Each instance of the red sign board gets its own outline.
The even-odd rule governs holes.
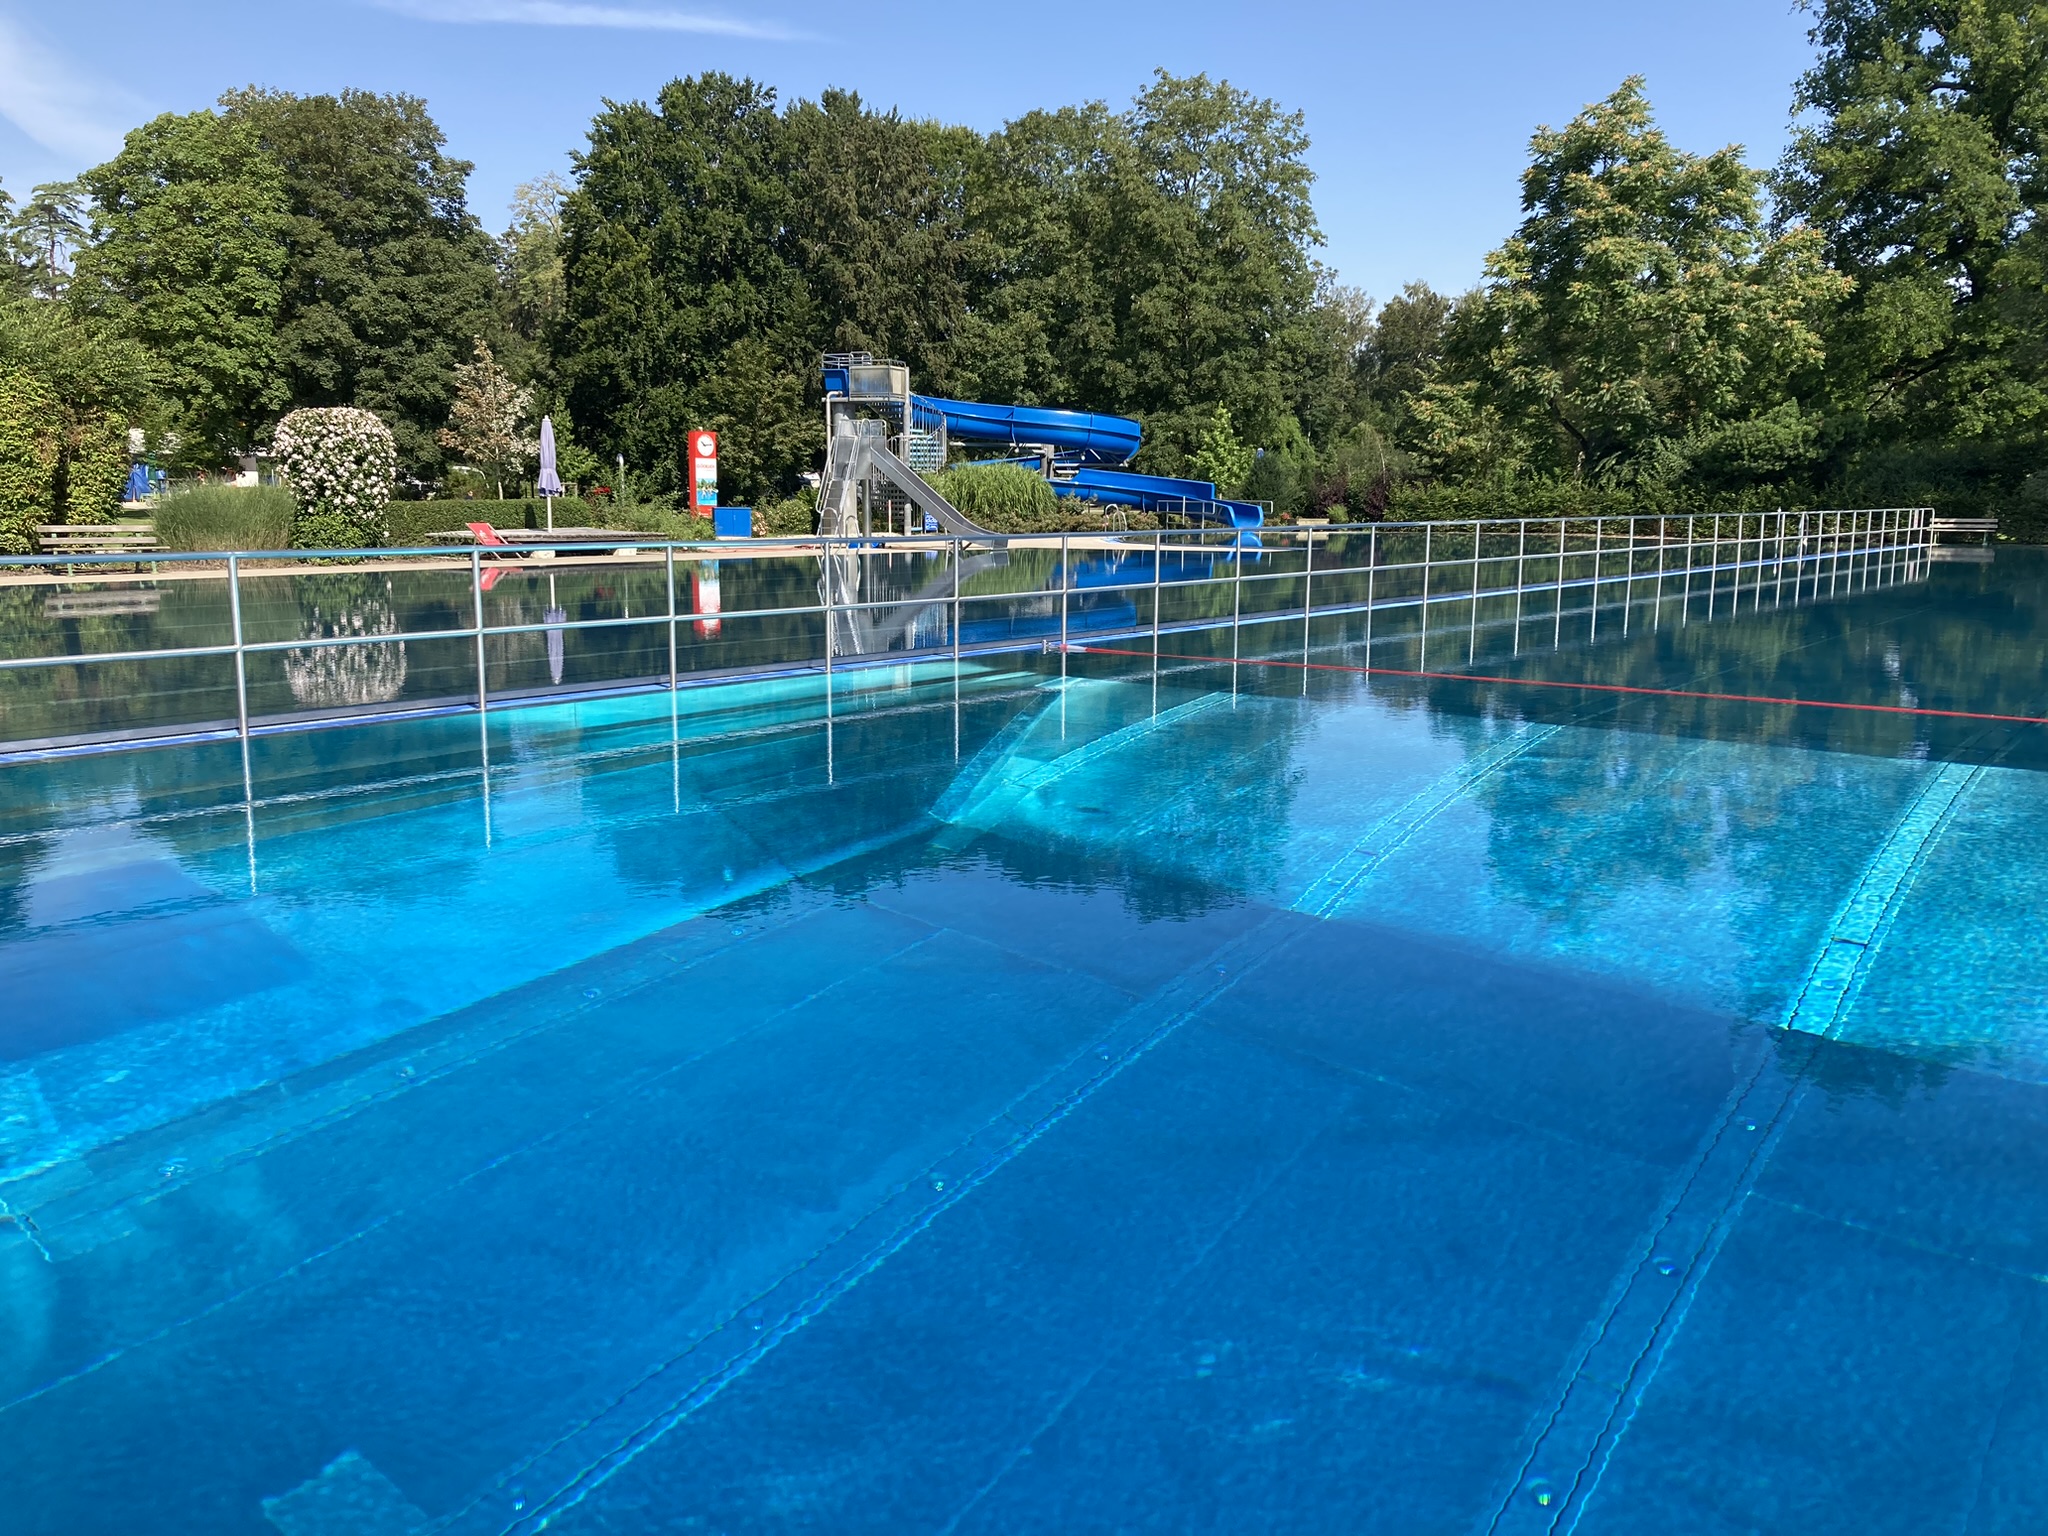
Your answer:
[[[718,504],[717,473],[717,434],[709,431],[692,431],[689,436],[691,501],[692,510],[702,517],[711,517]]]

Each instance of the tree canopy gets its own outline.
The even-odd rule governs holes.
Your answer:
[[[1795,105],[1809,115],[1796,132],[1776,177],[1783,221],[1802,220],[1823,235],[1827,260],[1854,286],[1828,326],[1830,368],[1842,408],[1860,427],[1846,446],[1884,475],[1884,461],[1918,457],[1937,476],[2034,467],[2048,422],[2048,129],[2048,15],[2024,0],[1817,0],[1813,33],[1818,59],[1796,86]]]
[[[1639,79],[1557,129],[1537,132],[1523,183],[1524,222],[1488,260],[1486,287],[1455,317],[1450,344],[1456,368],[1417,392],[1421,440],[1432,460],[1451,470],[1493,458],[1554,474],[1616,480],[1674,477],[1708,460],[1729,469],[1745,450],[1730,445],[1772,433],[1796,447],[1802,441],[1797,412],[1819,384],[1822,319],[1848,285],[1823,262],[1819,237],[1806,228],[1766,231],[1760,174],[1745,166],[1733,146],[1702,157],[1678,150],[1656,129]]]
[[[917,119],[837,89],[786,104],[761,82],[714,72],[672,81],[647,101],[606,102],[566,177],[543,173],[520,186],[503,236],[489,237],[467,207],[468,173],[419,99],[401,95],[235,90],[213,111],[158,117],[80,181],[0,194],[0,302],[22,307],[10,334],[59,337],[109,378],[142,378],[91,406],[46,370],[15,390],[20,411],[70,414],[19,441],[52,444],[97,412],[127,415],[194,468],[249,450],[288,408],[361,406],[390,426],[405,477],[445,485],[453,453],[508,482],[527,470],[539,413],[552,412],[565,464],[626,462],[637,493],[680,492],[690,429],[718,430],[725,490],[740,499],[788,497],[819,460],[818,354],[856,349],[903,358],[930,393],[1121,412],[1145,423],[1141,469],[1205,474],[1280,511],[1403,516],[1544,507],[1932,500],[1961,511],[2011,507],[2027,476],[2048,472],[2048,21],[2023,0],[1809,0],[1815,61],[1794,87],[1795,134],[1774,174],[1750,166],[1737,146],[1694,152],[1661,132],[1639,78],[1530,140],[1520,216],[1467,294],[1412,283],[1378,304],[1324,268],[1303,117],[1224,80],[1159,72],[1130,99],[1027,111],[993,132]]]

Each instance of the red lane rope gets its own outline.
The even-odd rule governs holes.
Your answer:
[[[1305,662],[1260,658],[1234,658],[1161,652],[1157,658],[1198,662],[1330,671],[1361,675],[1370,675],[1718,701],[2037,725],[2048,725],[2048,718],[1922,707],[1726,693],[1613,684]],[[1152,658],[1155,652],[1071,643],[1066,649],[1074,653]]]

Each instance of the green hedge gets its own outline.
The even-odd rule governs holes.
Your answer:
[[[426,547],[434,542],[427,535],[461,528],[469,522],[488,522],[498,528],[537,528],[545,525],[545,505],[539,499],[395,501],[388,505],[385,516],[385,542],[389,548]],[[558,524],[577,525],[584,521],[582,502],[557,497],[555,507]]]

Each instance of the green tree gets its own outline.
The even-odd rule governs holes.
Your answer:
[[[1713,455],[1727,430],[1818,392],[1823,352],[1818,324],[1847,285],[1824,264],[1817,233],[1796,225],[1774,235],[1764,229],[1760,179],[1732,146],[1702,157],[1678,150],[1654,127],[1639,78],[1556,130],[1538,130],[1523,183],[1524,219],[1514,236],[1488,258],[1485,293],[1461,309],[1450,345],[1459,360],[1452,376],[1425,387],[1417,408],[1438,467],[1451,467],[1505,430],[1516,438],[1516,455],[1539,471],[1615,479],[1668,478]]]
[[[587,149],[576,158],[578,185],[564,207],[565,317],[557,332],[557,364],[576,422],[602,455],[623,454],[654,490],[679,491],[687,482],[686,435],[695,427],[721,431],[721,487],[750,498],[777,484],[791,485],[821,447],[821,428],[804,405],[804,389],[816,366],[817,331],[807,286],[792,253],[794,168],[773,92],[750,80],[710,74],[664,86],[656,102],[609,106],[593,123]]]
[[[1390,428],[1401,419],[1409,403],[1437,376],[1444,362],[1455,301],[1422,282],[1410,282],[1373,317],[1370,332],[1357,359],[1360,391],[1373,417]]]
[[[2021,0],[1811,0],[1818,60],[1798,83],[1795,103],[1809,118],[1796,130],[1780,170],[1776,188],[1785,217],[1804,220],[1825,234],[1828,259],[1856,285],[1830,326],[1830,362],[1842,403],[1865,422],[1862,439],[1880,449],[1935,443],[1953,456],[2011,444],[2038,444],[2048,424],[2048,50],[2048,13]],[[2019,474],[2039,461],[2029,453],[2011,470]]]
[[[276,323],[276,356],[288,403],[294,407],[353,405],[377,412],[393,428],[402,471],[428,479],[439,473],[442,453],[437,438],[453,399],[455,366],[469,356],[474,338],[497,331],[493,244],[466,207],[466,182],[471,165],[443,154],[444,137],[419,98],[354,90],[310,96],[250,88],[222,97],[223,119],[246,128],[281,175],[288,212],[283,237],[286,256]]]
[[[1251,473],[1255,460],[1255,450],[1241,441],[1235,433],[1228,408],[1219,405],[1213,409],[1208,424],[1203,428],[1194,451],[1189,457],[1189,467],[1195,475],[1213,482],[1225,496],[1235,494]]]
[[[997,135],[975,181],[974,223],[986,238],[987,288],[972,300],[982,320],[979,349],[1012,359],[999,384],[1027,400],[1075,402],[1137,414],[1147,426],[1146,464],[1180,468],[1220,403],[1256,438],[1274,437],[1302,413],[1341,326],[1325,326],[1316,312],[1321,274],[1311,254],[1321,238],[1313,213],[1302,117],[1223,82],[1160,73],[1126,113],[1112,114],[1101,104],[1024,116]]]
[[[565,289],[562,253],[562,209],[569,190],[563,178],[550,171],[515,188],[511,223],[499,240],[497,250],[499,289],[507,334],[514,344],[508,353],[508,364],[522,377],[532,375],[539,361],[538,352],[564,316]]]
[[[127,471],[126,428],[145,407],[149,392],[149,358],[137,344],[79,316],[69,306],[44,300],[18,299],[0,304],[0,551],[18,553],[30,550],[34,525],[50,521],[99,522],[114,514]]]
[[[799,101],[782,114],[783,153],[794,174],[789,257],[801,272],[816,322],[815,342],[822,350],[865,351],[906,360],[926,389],[948,394],[963,382],[962,323],[968,311],[972,261],[966,225],[966,184],[983,140],[972,131],[875,112],[851,92],[827,90],[817,102]]]
[[[506,480],[517,478],[538,449],[537,441],[527,434],[533,399],[532,389],[518,385],[496,361],[486,340],[475,339],[473,361],[456,367],[456,389],[447,425],[438,433],[441,445],[457,454],[465,465],[492,479],[499,499],[503,499]]]
[[[5,220],[6,235],[33,291],[46,298],[60,297],[68,280],[71,254],[84,243],[89,233],[88,194],[80,181],[45,183],[34,187],[28,200]]]
[[[156,385],[169,400],[180,430],[211,463],[244,450],[287,394],[278,376],[276,330],[286,258],[284,181],[248,126],[204,112],[164,115],[130,133],[119,155],[82,178],[94,201],[92,243],[78,252],[69,295],[74,307],[144,346],[155,360]]]

